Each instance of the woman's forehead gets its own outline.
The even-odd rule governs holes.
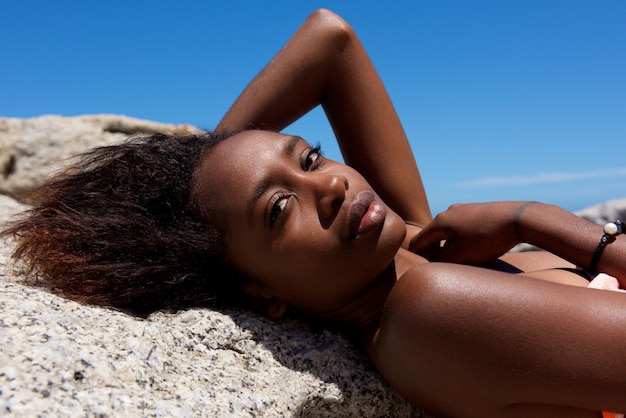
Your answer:
[[[248,198],[263,180],[268,168],[273,166],[284,157],[292,158],[295,148],[300,144],[307,144],[304,140],[298,137],[263,131],[244,131],[218,144],[207,152],[203,158],[196,173],[196,189],[199,195],[199,203],[207,210],[217,209],[216,204],[219,200],[227,197],[230,201]]]
[[[259,165],[264,163],[273,161],[282,156],[291,157],[296,147],[300,144],[308,144],[301,138],[296,136],[292,136],[266,131],[244,131],[218,144],[212,149],[208,150],[207,154],[203,158],[203,163],[208,166],[224,168],[235,167],[239,170],[245,168],[242,163],[255,165]],[[231,164],[219,164],[227,162]]]
[[[297,136],[287,135],[269,131],[262,131],[253,130],[242,132],[234,135],[228,139],[218,144],[207,152],[204,159],[211,159],[211,156],[217,155],[219,159],[223,159],[227,156],[230,156],[232,160],[258,157],[261,155],[268,155],[280,153],[290,155],[298,144],[308,144],[305,140]]]

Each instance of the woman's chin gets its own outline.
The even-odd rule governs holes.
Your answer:
[[[407,233],[407,229],[405,221],[396,213],[390,210],[388,210],[387,216],[385,220],[385,225],[388,229],[388,233],[391,239],[395,244],[397,246],[396,251],[400,248],[405,238]]]
[[[403,219],[394,212],[389,210],[382,230],[378,240],[377,251],[378,255],[385,259],[389,259],[389,262],[385,266],[385,267],[391,262],[402,245],[407,233],[406,225]]]

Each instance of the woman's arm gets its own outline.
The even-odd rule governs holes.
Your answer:
[[[237,131],[245,129],[262,129],[281,130],[316,106],[321,104],[335,133],[346,162],[362,174],[390,207],[407,221],[422,224],[428,223],[432,218],[422,181],[405,133],[389,97],[370,59],[352,28],[336,14],[322,9],[312,13],[288,42],[270,62],[248,85],[218,125],[216,131]]]
[[[410,246],[411,250],[436,260],[470,264],[479,264],[495,259],[520,242],[530,243],[559,256],[582,268],[589,268],[595,250],[604,232],[603,227],[583,219],[557,206],[532,202],[495,202],[452,206],[447,211],[440,214],[419,234],[412,239]],[[626,287],[626,234],[621,234],[606,246],[597,264],[597,270],[616,277],[620,280],[622,287]],[[441,240],[445,240],[443,247],[438,247]]]

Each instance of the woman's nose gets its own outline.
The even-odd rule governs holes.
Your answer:
[[[348,182],[347,178],[341,175],[321,174],[317,174],[312,180],[314,188],[314,194],[319,218],[323,227],[329,227],[339,211],[345,199],[345,193],[348,187]]]

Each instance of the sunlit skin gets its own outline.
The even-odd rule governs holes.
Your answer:
[[[196,174],[200,204],[206,217],[224,232],[227,258],[247,279],[246,292],[272,302],[272,315],[279,316],[287,307],[314,317],[329,319],[342,312],[355,311],[353,305],[371,282],[377,279],[392,262],[406,235],[406,226],[402,218],[384,204],[364,178],[352,168],[324,157],[301,138],[264,131],[246,131],[224,141],[205,155]]]
[[[245,279],[242,290],[263,313],[276,318],[289,311],[354,333],[381,375],[412,403],[439,416],[495,418],[601,417],[601,410],[626,411],[626,365],[622,358],[626,350],[626,301],[623,294],[584,288],[586,280],[554,267],[587,266],[603,229],[551,205],[505,202],[455,206],[433,219],[415,158],[426,158],[418,145],[415,157],[392,103],[374,67],[353,29],[343,19],[326,9],[313,12],[283,48],[247,86],[215,129],[218,133],[241,132],[206,153],[196,173],[196,196],[201,203],[204,219],[225,232],[226,257]],[[348,166],[321,158],[308,143],[293,136],[248,129],[262,128],[278,132],[319,104],[324,110]],[[618,278],[624,288],[626,276],[626,234],[606,247],[598,268]],[[511,254],[506,251],[519,242],[530,242],[553,253]],[[499,258],[523,272],[514,274],[474,266]],[[437,260],[457,263],[429,263],[408,249]]]

